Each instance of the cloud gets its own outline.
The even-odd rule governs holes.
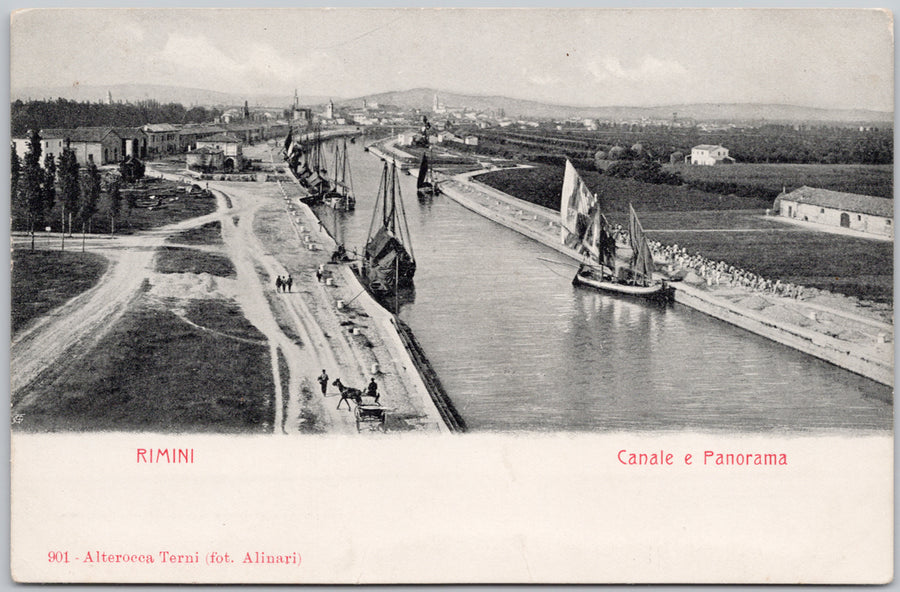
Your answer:
[[[198,80],[209,81],[217,87],[230,86],[246,90],[299,83],[306,77],[333,75],[343,68],[340,62],[321,52],[312,51],[301,56],[286,55],[269,44],[259,42],[247,44],[242,43],[224,51],[205,36],[173,33],[167,40],[165,45],[158,55],[158,59],[183,75]]]
[[[633,67],[627,67],[623,65],[618,57],[607,56],[601,59],[592,60],[587,66],[589,72],[599,81],[604,81],[616,79],[634,82],[648,82],[679,77],[687,73],[686,68],[676,61],[672,60],[659,59],[652,56],[646,56]]]

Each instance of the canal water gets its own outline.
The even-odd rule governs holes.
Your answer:
[[[442,195],[421,204],[416,195],[414,177],[400,174],[401,188],[417,264],[414,301],[401,305],[399,317],[412,328],[454,404],[472,431],[653,431],[676,430],[769,432],[892,430],[892,389],[678,304],[660,305],[618,297],[571,285],[572,268],[548,263],[539,258],[564,259],[552,250],[473,213]],[[337,214],[325,206],[315,211],[331,229],[336,228],[349,250],[363,251],[383,164],[358,143],[348,145],[357,205],[355,212]]]

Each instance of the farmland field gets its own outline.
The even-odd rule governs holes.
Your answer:
[[[891,165],[837,165],[815,164],[764,164],[738,163],[733,165],[723,166],[693,166],[681,164],[664,166],[667,171],[680,173],[685,182],[712,182],[733,183],[738,185],[759,187],[777,193],[784,187],[789,191],[804,185],[833,190],[889,198],[893,198],[893,170]]]
[[[627,212],[630,202],[638,211],[696,210],[762,210],[773,207],[770,201],[751,197],[725,196],[681,186],[657,185],[607,176],[593,171],[578,171],[589,188],[601,198],[602,207],[605,212]],[[496,171],[478,176],[477,180],[518,198],[553,209],[559,209],[564,168],[547,165],[538,165],[533,168]]]
[[[626,225],[628,202],[634,205],[649,236],[665,244],[675,244],[713,260],[725,262],[770,278],[828,290],[872,301],[890,303],[893,296],[893,243],[832,234],[789,226],[765,216],[765,209],[771,207],[770,202],[747,198],[720,196],[682,187],[651,185],[585,172],[581,174],[586,184],[602,198],[603,208],[611,222]],[[477,179],[515,197],[553,209],[559,208],[563,172],[559,167],[539,166],[534,168],[500,171],[478,176]]]

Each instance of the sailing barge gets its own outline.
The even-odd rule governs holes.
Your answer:
[[[416,269],[416,263],[412,250],[407,222],[402,200],[396,164],[385,163],[364,251],[362,277],[370,290],[377,295],[396,295],[399,289],[411,287]]]
[[[583,285],[609,292],[634,296],[653,297],[665,296],[667,291],[664,283],[653,277],[654,264],[648,241],[634,209],[629,204],[629,228],[628,245],[631,255],[627,260],[620,257],[615,237],[610,224],[600,210],[599,200],[586,186],[571,163],[567,160],[561,200],[561,239],[563,244],[575,250],[585,258],[573,279],[573,285]]]

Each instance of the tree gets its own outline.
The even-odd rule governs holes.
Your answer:
[[[82,246],[82,251],[84,251],[86,238],[87,226],[92,220],[97,211],[101,188],[101,180],[99,171],[92,161],[88,166],[87,171],[82,180],[82,184],[81,199],[79,205],[78,216],[82,224],[83,237]]]
[[[44,219],[49,222],[50,214],[54,206],[56,199],[56,162],[51,153],[45,154],[44,163],[43,198],[43,209]]]
[[[81,192],[79,166],[74,150],[66,145],[59,157],[59,165],[57,169],[57,175],[62,207],[62,223],[65,228],[66,214],[68,213],[68,233],[71,237],[72,229],[72,216],[79,204]],[[63,238],[62,247],[64,250],[65,229],[63,228]]]
[[[121,211],[122,200],[121,187],[121,178],[116,178],[111,182],[107,192],[106,207],[110,217],[111,229],[111,235],[115,235],[115,223]]]
[[[35,226],[40,220],[43,214],[43,193],[44,171],[41,167],[41,138],[37,130],[32,130],[29,135],[29,147],[24,159],[24,169],[22,175],[21,202],[25,207],[26,217],[31,239],[31,249],[33,252],[35,243],[34,230]]]
[[[15,203],[21,175],[21,161],[14,147],[13,147],[11,151],[11,201]]]

